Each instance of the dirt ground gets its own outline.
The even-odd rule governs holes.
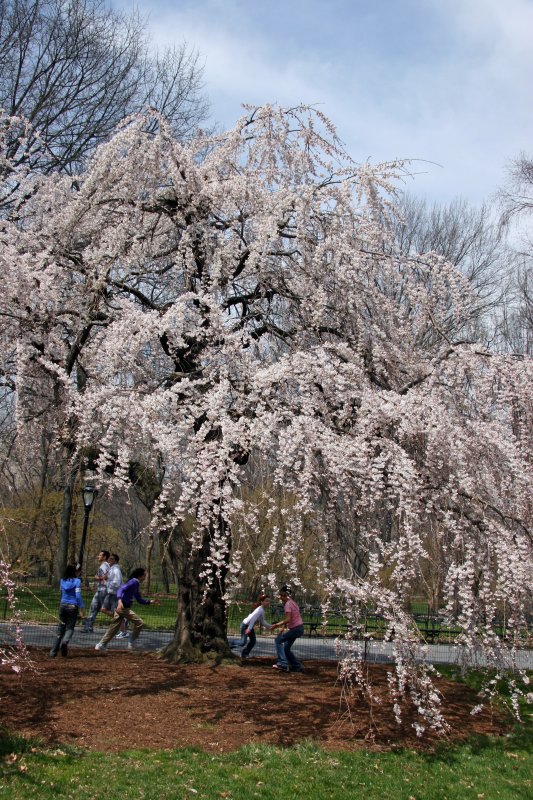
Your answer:
[[[386,666],[376,665],[370,667],[376,692],[383,702],[371,706],[356,693],[346,702],[333,662],[306,662],[304,674],[282,674],[272,669],[272,660],[256,658],[232,665],[168,665],[152,653],[132,652],[99,653],[73,649],[68,658],[50,659],[46,651],[32,650],[36,671],[20,677],[2,668],[0,672],[0,704],[2,725],[11,731],[40,738],[50,744],[68,744],[91,750],[112,751],[139,748],[167,749],[193,746],[212,752],[232,751],[247,743],[266,743],[289,746],[305,740],[313,740],[327,749],[344,750],[362,746],[432,748],[437,740],[433,735],[418,740],[411,724],[416,718],[411,709],[405,709],[403,727],[396,726],[386,690]],[[438,685],[443,695],[443,711],[452,729],[447,739],[461,739],[473,733],[500,735],[508,729],[508,721],[487,711],[472,717],[469,710],[477,703],[475,695],[465,687],[442,679]]]

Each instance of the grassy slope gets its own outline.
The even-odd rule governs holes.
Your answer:
[[[263,800],[359,800],[414,800],[529,800],[533,795],[533,732],[532,715],[528,715],[527,722],[506,739],[479,738],[459,747],[442,747],[437,753],[427,754],[403,750],[382,753],[363,750],[350,753],[328,753],[310,744],[287,750],[270,747],[246,747],[233,754],[216,755],[190,750],[172,751],[138,751],[116,754],[86,753],[69,750],[47,750],[15,738],[5,737],[1,742],[2,774],[0,797],[12,800],[64,798],[74,800],[136,798],[171,800],[185,798],[248,800],[259,796]]]

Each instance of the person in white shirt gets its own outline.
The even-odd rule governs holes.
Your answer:
[[[109,555],[109,570],[106,577],[106,593],[102,604],[101,611],[107,615],[112,617],[116,609],[118,602],[117,594],[119,587],[123,584],[123,579],[121,569],[119,565],[119,557],[115,552]]]
[[[270,600],[269,596],[265,594],[261,594],[258,599],[251,614],[246,617],[241,624],[240,631],[241,639],[236,646],[242,647],[241,658],[247,658],[254,647],[256,643],[256,635],[254,629],[256,623],[267,629],[271,629],[271,625],[267,623],[264,614],[266,609],[270,604]]]
[[[101,612],[112,618],[118,605],[118,600],[117,593],[120,586],[124,583],[122,573],[119,564],[119,555],[113,552],[109,557],[109,562],[110,568],[107,574],[106,589],[106,594],[101,608]],[[120,631],[117,635],[117,638],[123,638],[127,637],[126,624],[124,620]]]
[[[88,617],[86,618],[85,625],[83,629],[84,634],[92,631],[95,619],[102,606],[107,590],[106,588],[107,576],[109,569],[108,559],[110,555],[109,551],[105,550],[101,550],[98,555],[97,558],[99,564],[97,573],[95,576],[96,586],[96,590],[91,603]]]

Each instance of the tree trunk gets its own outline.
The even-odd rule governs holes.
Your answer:
[[[67,566],[72,510],[74,489],[80,465],[77,457],[73,463],[70,458],[70,454],[66,454],[64,458],[64,478],[63,501],[60,530],[59,535],[59,545],[56,564],[56,579],[58,584],[63,575]]]
[[[46,433],[44,431],[41,435],[41,444],[42,458],[38,493],[36,503],[34,508],[28,533],[28,541],[33,542],[35,538],[45,492],[48,477],[49,455],[49,444]],[[53,575],[53,568],[50,574]]]
[[[227,621],[226,604],[224,600],[226,569],[219,578],[213,575],[210,583],[207,577],[199,578],[206,569],[206,560],[210,551],[213,532],[207,529],[200,548],[192,552],[190,543],[183,531],[174,531],[174,535],[168,543],[168,553],[176,576],[178,587],[178,601],[177,618],[173,640],[162,650],[162,657],[171,662],[190,662],[214,661],[219,664],[225,658],[234,659],[227,641]],[[223,526],[224,522],[221,518],[218,524]]]
[[[170,594],[170,572],[166,551],[161,558],[161,570],[162,574],[163,590],[166,594]]]
[[[148,540],[146,550],[146,568],[147,572],[146,587],[146,593],[149,594],[151,585],[151,567],[152,555],[154,544],[154,535],[151,531],[148,535]]]

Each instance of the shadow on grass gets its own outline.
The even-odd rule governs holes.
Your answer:
[[[502,737],[497,737],[481,734],[472,736],[460,743],[440,743],[434,750],[417,752],[417,756],[422,759],[428,764],[441,763],[451,768],[457,768],[463,759],[466,749],[473,756],[479,756],[493,755],[495,760],[508,756],[516,758],[519,752],[521,758],[533,758],[533,722],[529,720],[521,723],[516,723],[510,733]],[[404,757],[407,752],[413,753],[409,748],[399,747],[390,752],[396,756]]]
[[[42,743],[37,740],[29,740],[21,736],[9,732],[4,728],[0,726],[0,759],[3,759],[7,756],[14,754],[18,755],[30,751],[33,746],[33,748],[42,746]]]

